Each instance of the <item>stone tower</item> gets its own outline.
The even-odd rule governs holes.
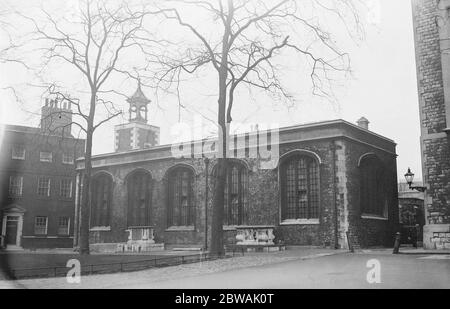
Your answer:
[[[412,0],[418,81],[419,101],[421,128],[421,150],[424,185],[427,189],[424,196],[425,206],[424,246],[428,249],[450,249],[450,56],[448,52],[450,48],[450,20],[448,12],[450,11],[450,0]]]
[[[41,129],[44,134],[54,135],[58,135],[66,137],[71,137],[72,121],[72,115],[71,106],[70,102],[62,100],[45,98],[45,105],[41,109]]]
[[[146,97],[142,90],[140,80],[137,89],[133,95],[127,99],[129,106],[129,122],[115,127],[115,152],[121,152],[144,149],[159,145],[160,129],[159,127],[153,126],[148,124],[148,106],[151,101]]]

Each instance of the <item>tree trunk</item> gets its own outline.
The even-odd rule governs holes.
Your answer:
[[[226,181],[227,162],[226,158],[219,158],[217,165],[216,174],[215,189],[213,201],[212,215],[211,230],[211,237],[210,254],[224,255],[223,227],[224,209],[224,192]]]
[[[85,161],[85,170],[83,176],[83,180],[81,208],[80,221],[80,255],[87,255],[90,253],[89,246],[89,237],[90,205],[90,189],[92,168],[92,164],[91,160],[92,154],[92,138],[93,136],[92,131],[88,131],[86,142]]]
[[[80,220],[81,220],[80,227],[80,255],[86,255],[90,254],[89,243],[90,216],[91,208],[91,190],[92,158],[92,148],[94,128],[94,118],[96,106],[96,90],[92,88],[91,89],[90,109],[87,126],[85,157],[84,163],[85,163],[83,179],[82,198]]]
[[[223,224],[224,218],[224,194],[226,182],[227,170],[227,152],[228,130],[226,123],[226,111],[227,89],[226,81],[227,77],[227,73],[226,64],[223,62],[221,71],[219,74],[219,88],[218,111],[218,123],[220,132],[218,138],[218,156],[219,156],[217,165],[215,187],[212,211],[211,234],[211,240],[210,253],[220,255],[224,254]]]

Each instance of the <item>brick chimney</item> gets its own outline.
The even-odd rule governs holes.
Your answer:
[[[65,101],[56,99],[52,99],[46,98],[45,103],[41,110],[41,130],[45,133],[53,135],[59,135],[67,137],[71,136],[72,121],[71,106],[70,102]]]
[[[370,122],[364,117],[360,118],[357,122],[357,125],[362,128],[366,130],[369,130],[369,124]]]

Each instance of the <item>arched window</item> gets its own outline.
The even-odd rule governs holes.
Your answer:
[[[141,227],[150,225],[150,216],[152,184],[152,179],[149,173],[142,171],[137,171],[127,178],[128,200],[128,212],[127,219],[128,227]]]
[[[317,160],[309,156],[301,155],[294,155],[283,162],[280,167],[281,191],[282,197],[281,201],[282,205],[282,220],[303,219],[319,219],[319,166]]]
[[[385,216],[386,202],[386,191],[384,167],[382,163],[375,155],[371,156],[367,156],[362,159],[360,163],[361,179],[361,189],[360,193],[361,197],[361,210],[362,214],[367,214],[381,216]]]
[[[109,226],[110,222],[110,212],[112,200],[112,195],[113,181],[111,176],[106,174],[101,174],[93,178],[91,189],[91,226],[95,227],[104,226]]]
[[[248,178],[248,173],[245,165],[236,161],[229,161],[228,166],[226,180],[226,184],[224,192],[224,225],[235,226],[243,225],[247,223],[247,208],[248,202],[247,198]],[[216,167],[213,171],[213,176],[212,187],[214,188],[217,169]]]
[[[168,226],[194,226],[195,214],[193,191],[193,182],[194,178],[193,171],[186,167],[179,167],[169,171],[168,184]]]

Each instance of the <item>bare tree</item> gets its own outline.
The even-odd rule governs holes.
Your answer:
[[[32,30],[24,37],[26,41],[15,45],[16,54],[28,54],[32,56],[21,60],[36,73],[36,82],[34,86],[43,88],[45,94],[69,104],[74,108],[56,112],[58,115],[50,115],[46,117],[61,117],[61,113],[72,116],[74,120],[69,124],[76,126],[83,132],[86,139],[81,199],[79,238],[79,254],[89,254],[90,189],[91,185],[92,163],[91,163],[94,132],[103,124],[121,115],[122,111],[115,105],[113,97],[125,96],[116,86],[119,79],[137,78],[137,68],[131,65],[130,59],[135,58],[142,48],[152,44],[152,34],[143,27],[145,17],[152,13],[143,5],[132,5],[124,1],[120,3],[100,0],[83,0],[74,11],[53,13],[46,10],[43,6],[39,8],[40,17],[35,13],[30,16],[18,10],[18,15],[31,24]],[[47,76],[47,72],[56,72],[59,68],[69,79],[67,83],[54,81],[54,73]],[[74,85],[81,84],[78,91]]]
[[[290,0],[265,1],[261,0],[216,0],[212,1],[192,0],[167,0],[159,7],[167,20],[174,22],[188,33],[192,39],[190,43],[178,44],[177,53],[158,58],[156,62],[162,64],[158,78],[161,86],[168,89],[173,86],[178,87],[184,76],[205,71],[215,75],[217,86],[217,122],[219,129],[219,144],[217,169],[213,201],[210,251],[215,254],[223,254],[224,189],[226,184],[227,164],[227,156],[226,152],[233,107],[238,101],[235,96],[240,86],[246,86],[251,89],[258,89],[289,101],[295,100],[281,81],[280,75],[282,71],[278,61],[283,52],[300,59],[306,63],[307,71],[299,71],[300,74],[307,74],[310,78],[313,94],[329,99],[334,99],[333,84],[338,75],[348,73],[350,69],[349,56],[339,49],[331,32],[326,26],[327,18],[333,18],[341,21],[348,34],[354,36],[363,34],[356,4],[349,0],[335,0],[331,1],[311,0],[298,1]],[[188,13],[195,12],[195,19]],[[199,43],[192,46],[192,42]]]
[[[0,64],[12,62],[18,62],[18,60],[10,55],[10,52],[16,47],[13,43],[11,36],[11,30],[14,28],[11,21],[7,18],[12,14],[12,10],[10,4],[4,0],[0,0],[0,36],[2,43],[0,46]]]

